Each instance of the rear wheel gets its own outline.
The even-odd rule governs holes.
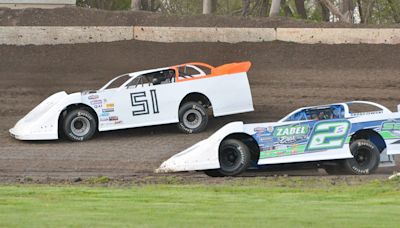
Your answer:
[[[251,161],[251,153],[247,145],[245,145],[242,141],[235,139],[229,139],[222,141],[219,151],[219,157],[220,169],[216,170],[209,170],[205,171],[206,174],[213,177],[228,176],[234,176],[238,175],[247,170],[250,165]]]
[[[182,132],[190,134],[191,133],[197,133],[202,131],[206,128],[208,121],[208,117],[207,110],[200,104],[196,102],[187,102],[180,107],[179,112],[179,120],[178,127]]]
[[[360,139],[355,141],[350,145],[350,149],[353,156],[353,158],[347,159],[343,163],[345,170],[351,174],[362,175],[367,175],[373,173],[378,167],[380,160],[380,154],[379,150],[375,144],[368,140]]]
[[[96,121],[94,117],[90,112],[85,109],[77,109],[67,113],[64,119],[63,124],[63,130],[65,135],[69,140],[74,141],[84,141],[89,139],[93,136],[97,129],[97,125]]]

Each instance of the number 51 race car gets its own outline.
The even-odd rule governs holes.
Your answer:
[[[59,92],[49,97],[37,106],[17,123],[10,131],[11,135],[20,140],[50,140],[59,138],[59,132],[63,132],[67,138],[73,141],[82,141],[90,139],[96,131],[102,131],[174,123],[178,123],[179,129],[186,133],[196,133],[205,129],[208,121],[208,115],[207,108],[211,109],[214,117],[253,111],[253,103],[247,73],[251,65],[250,62],[224,64],[216,68],[204,63],[191,63],[131,73],[119,76],[113,79],[97,91],[87,91],[69,94]]]
[[[235,122],[228,124],[206,139],[175,155],[163,163],[155,172],[197,171],[202,170],[209,176],[234,176],[243,172],[252,165],[259,168],[273,164],[315,162],[331,174],[369,174],[375,171],[379,165],[389,164],[394,166],[393,155],[400,153],[400,111],[394,113],[385,107],[376,103],[363,101],[352,101],[354,102],[341,103],[311,107],[300,108],[277,122],[252,124],[243,124],[243,122]]]

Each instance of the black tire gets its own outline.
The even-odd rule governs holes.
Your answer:
[[[350,146],[350,150],[354,157],[349,159],[346,159],[343,164],[345,169],[351,174],[362,175],[367,175],[375,172],[379,165],[380,161],[380,152],[376,145],[370,141],[364,139],[360,139],[353,142]]]
[[[63,121],[63,130],[65,135],[69,140],[74,141],[85,141],[90,139],[95,134],[97,127],[97,123],[93,115],[88,111],[84,109],[76,109],[67,113]]]
[[[219,150],[219,157],[220,169],[217,170],[221,176],[235,176],[240,174],[247,170],[251,163],[251,154],[250,150],[246,144],[239,140],[235,139],[228,139],[221,142]]]
[[[187,102],[181,106],[178,113],[179,117],[179,119],[178,128],[183,132],[188,134],[201,132],[202,131],[206,128],[208,121],[208,117],[207,110],[200,104],[196,102]]]

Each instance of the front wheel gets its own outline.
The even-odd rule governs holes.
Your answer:
[[[350,146],[350,150],[354,158],[346,159],[344,162],[344,167],[349,173],[359,175],[367,175],[373,173],[377,169],[380,162],[380,154],[379,150],[373,142],[364,139],[360,139],[353,142]]]
[[[246,144],[239,140],[235,139],[229,139],[222,141],[219,151],[219,157],[220,169],[214,170],[209,170],[205,171],[206,174],[213,177],[230,176],[235,176],[240,174],[247,170],[251,163],[251,154],[250,150]]]
[[[97,125],[94,116],[88,111],[84,109],[77,109],[67,113],[64,119],[63,123],[63,127],[64,133],[69,140],[74,141],[84,141],[89,139],[95,134]]]
[[[200,104],[196,102],[188,102],[181,106],[179,110],[179,119],[178,128],[183,132],[188,134],[201,132],[202,131],[206,128],[208,121],[208,117],[207,110]]]

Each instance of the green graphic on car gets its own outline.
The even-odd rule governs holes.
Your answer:
[[[305,151],[318,150],[333,149],[337,148],[341,148],[345,142],[351,125],[349,121],[345,120],[337,121],[320,122],[315,125],[313,133],[311,136]]]
[[[309,137],[309,141],[308,139],[307,142],[299,144],[294,143],[289,145],[281,145],[271,150],[260,151],[260,159],[284,156],[303,154],[304,153],[330,149],[341,148],[346,141],[351,125],[349,121],[345,120],[341,120],[339,121],[327,121],[319,122],[314,125],[313,131]],[[286,137],[302,135],[306,135],[309,133],[310,129],[309,125],[305,124],[300,125],[296,125],[277,127],[274,132],[274,137]]]

